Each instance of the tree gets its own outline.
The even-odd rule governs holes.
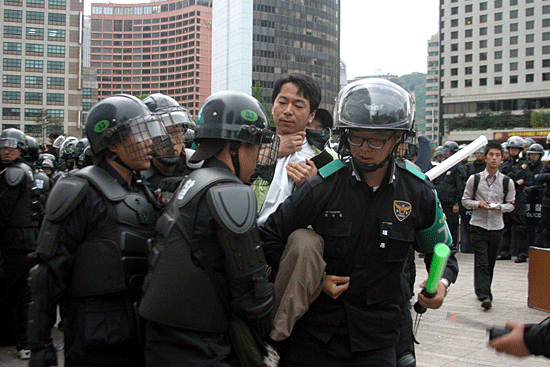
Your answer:
[[[252,88],[252,96],[260,102],[260,103],[265,109],[267,113],[270,122],[270,126],[274,127],[274,122],[273,117],[268,106],[263,97],[263,87],[261,87],[260,83],[258,80]]]
[[[46,134],[52,133],[56,133],[63,134],[64,132],[63,120],[58,117],[52,117],[47,111],[43,109],[40,113],[35,120],[36,132],[31,135],[35,135],[42,140],[42,144],[45,144],[46,140]]]
[[[141,94],[143,95],[138,95],[137,98],[140,98],[138,99],[143,100],[149,96],[151,95],[149,94]]]
[[[543,108],[541,111],[532,111],[531,114],[531,118],[530,122],[532,127],[535,128],[545,128],[550,127],[550,113],[546,112]]]

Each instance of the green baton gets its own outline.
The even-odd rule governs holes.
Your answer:
[[[430,266],[429,277],[426,284],[424,288],[421,292],[425,297],[431,298],[435,297],[437,292],[437,288],[442,276],[444,270],[451,252],[449,247],[443,243],[439,243],[434,247],[434,251],[431,264]],[[428,309],[416,302],[414,306],[414,310],[418,313],[422,314]]]

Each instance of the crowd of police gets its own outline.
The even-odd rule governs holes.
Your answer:
[[[544,208],[550,208],[550,193],[545,184],[549,179],[550,163],[543,164],[542,159],[545,152],[543,146],[532,139],[513,136],[501,144],[504,154],[504,160],[498,170],[513,180],[516,192],[515,201],[515,208],[513,212],[504,214],[505,227],[502,248],[496,260],[510,260],[514,255],[516,263],[526,262],[529,255],[528,249],[532,246],[550,248],[550,210]],[[470,239],[469,223],[472,213],[461,205],[461,200],[467,179],[472,175],[484,171],[486,166],[484,152],[485,147],[481,147],[474,154],[474,160],[469,162],[468,157],[435,180],[434,184],[442,203],[453,238],[459,238],[460,250],[465,253],[473,253],[473,249]],[[436,147],[430,169],[439,164],[465,146],[459,146],[455,141],[447,141],[444,145]],[[550,134],[546,141],[550,146]]]
[[[242,339],[255,343],[263,354],[276,348],[281,356],[280,365],[327,366],[338,365],[415,366],[410,305],[414,250],[423,252],[428,269],[435,244],[441,241],[453,250],[433,298],[419,294],[417,302],[428,308],[439,308],[459,269],[454,253],[461,237],[463,252],[468,252],[465,234],[459,234],[460,199],[468,173],[479,172],[481,161],[456,165],[432,184],[410,162],[397,157],[398,148],[414,131],[414,103],[405,89],[381,79],[360,80],[341,91],[336,103],[334,125],[340,136],[338,160],[326,152],[330,144],[322,127],[306,139],[305,120],[312,124],[321,96],[319,85],[309,77],[299,74],[280,80],[272,98],[276,131],[272,131],[264,106],[245,93],[226,91],[213,94],[203,103],[196,122],[172,97],[154,93],[143,100],[124,94],[105,98],[91,109],[85,125],[85,138],[51,136],[52,144],[44,150],[35,139],[12,127],[0,134],[0,244],[2,291],[0,295],[1,343],[15,346],[20,358],[29,360],[30,367],[57,366],[57,350],[50,333],[55,325],[64,333],[65,366],[231,366],[236,357],[244,367]],[[539,242],[550,231],[542,232],[540,221],[527,221],[544,211],[534,198],[550,178],[550,169],[534,173],[538,144],[531,145],[524,154],[532,159],[529,163],[515,151],[511,137],[507,172],[527,196],[516,216],[509,218],[511,244],[521,244],[500,255],[525,261],[531,224]],[[311,269],[320,294],[312,292],[297,320],[292,321],[286,340],[272,340],[273,316],[280,304],[297,300],[278,299],[277,276],[297,266],[283,261],[291,250],[303,257],[300,271]],[[278,171],[288,175],[314,172],[314,178],[291,185],[290,196],[260,226],[257,222],[257,194],[260,187],[269,187],[283,159],[279,143],[293,141],[288,136],[298,136],[300,150],[311,142],[315,156]],[[448,141],[434,156],[441,160],[459,150],[457,144]],[[297,293],[307,293],[303,279],[290,279],[284,286]],[[408,153],[412,161],[417,152],[411,144]],[[314,238],[316,249],[304,244]]]

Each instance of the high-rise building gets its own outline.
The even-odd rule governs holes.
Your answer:
[[[215,0],[213,11],[213,22],[214,30],[212,87],[214,92],[225,89],[235,89],[251,94],[253,87],[262,87],[264,100],[270,103],[272,91],[275,81],[282,76],[293,73],[302,73],[312,76],[320,85],[323,92],[322,107],[332,110],[335,98],[340,88],[340,59],[339,55],[340,15],[340,0],[295,0],[289,1],[257,0]]]
[[[3,38],[3,47],[0,51],[3,84],[1,105],[2,113],[2,129],[13,127],[20,129],[27,134],[37,137],[42,144],[50,131],[45,126],[43,117],[48,116],[63,125],[65,133],[80,136],[82,125],[82,20],[83,2],[78,0],[3,0],[3,16],[0,21]],[[37,119],[43,122],[37,124]]]
[[[171,96],[196,116],[201,104],[211,93],[212,0],[167,0],[148,3],[118,5],[97,3],[92,3],[91,26],[91,67],[96,69],[101,99],[114,94],[123,93],[135,95],[151,94],[159,92]]]
[[[480,112],[495,112],[510,111],[515,114],[520,114],[527,110],[550,107],[550,5],[548,1],[540,0],[498,0],[482,1],[460,0],[440,0],[440,65],[442,116],[444,120],[462,115],[473,116]],[[440,130],[444,124],[441,120]]]
[[[437,143],[439,135],[439,64],[439,34],[437,34],[432,36],[428,42],[427,53],[427,65],[426,88],[426,116],[425,114],[426,126],[425,135],[430,139],[432,143]]]

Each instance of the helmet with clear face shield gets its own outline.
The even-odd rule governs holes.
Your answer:
[[[90,146],[89,141],[87,138],[82,138],[74,145],[73,152],[74,157],[76,164],[78,168],[82,168],[86,166],[86,164],[84,164],[85,160],[84,155],[85,149],[89,147]]]
[[[28,135],[26,136],[27,144],[27,154],[24,156],[25,160],[32,163],[37,161],[39,158],[39,145],[37,141],[34,137]]]
[[[521,150],[525,149],[524,148],[524,139],[518,136],[512,136],[507,140],[506,145],[508,150],[511,148],[517,148]]]
[[[23,155],[27,153],[28,147],[27,138],[25,134],[21,130],[13,128],[4,129],[0,135],[0,148],[7,148],[16,149],[20,150]]]
[[[136,97],[124,94],[104,98],[91,109],[87,119],[85,131],[93,153],[94,157],[102,157],[108,154],[108,148],[116,143],[127,140],[125,148],[131,160],[148,160],[152,157],[173,156],[173,147],[165,129],[158,116],[152,114],[144,103]]]
[[[537,143],[531,144],[527,152],[527,156],[529,156],[531,154],[540,154],[541,156],[544,154],[544,150],[543,146]]]
[[[66,137],[61,146],[59,151],[59,155],[60,159],[65,161],[68,162],[74,162],[75,158],[73,152],[74,154],[74,146],[77,144],[78,140],[76,137],[70,136]]]
[[[258,185],[269,184],[273,177],[277,157],[279,141],[278,136],[269,129],[269,120],[266,112],[262,105],[253,97],[242,92],[230,91],[223,91],[214,94],[207,98],[200,110],[197,125],[195,131],[195,142],[199,144],[197,149],[189,161],[195,163],[215,156],[223,147],[226,141],[230,141],[238,148],[241,142],[260,146],[257,161],[256,170],[252,177],[256,179],[253,184]],[[239,163],[232,157],[237,176]]]

